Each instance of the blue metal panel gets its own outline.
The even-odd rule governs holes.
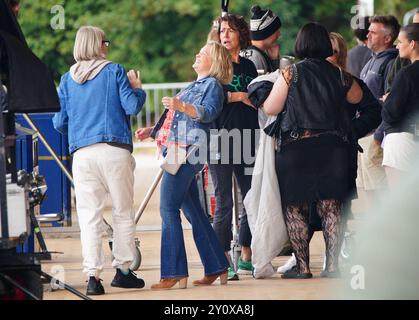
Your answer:
[[[39,144],[39,174],[45,177],[48,189],[47,190],[46,197],[41,206],[41,214],[60,213],[64,215],[64,220],[60,222],[53,222],[40,225],[45,226],[59,227],[71,225],[71,184],[41,141]],[[67,168],[71,171],[70,157],[68,149],[68,137],[62,135],[53,128],[52,119],[54,114],[50,113],[42,114],[30,114],[31,118],[50,145]],[[25,127],[30,127],[22,116],[17,116],[17,122]]]
[[[31,172],[34,170],[33,163],[33,156],[34,152],[33,147],[33,138],[32,134],[26,133],[16,129],[17,138],[16,136],[16,160],[18,170],[24,170],[27,172]],[[35,252],[35,237],[33,231],[34,227],[31,222],[31,228],[32,232],[28,239],[24,244],[17,246],[16,250],[19,253],[31,253]]]

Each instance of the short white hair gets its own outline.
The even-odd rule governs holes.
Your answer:
[[[97,27],[91,26],[82,26],[78,31],[76,35],[75,43],[73,53],[74,58],[77,62],[82,61],[101,59],[105,58],[101,48],[102,48],[102,41],[105,40],[105,32],[101,29]]]

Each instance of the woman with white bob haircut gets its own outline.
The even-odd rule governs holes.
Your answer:
[[[141,88],[143,83],[133,70],[126,73],[122,66],[106,60],[109,43],[103,30],[90,26],[83,26],[77,32],[74,49],[74,57],[76,62],[60,80],[59,93],[61,111],[54,116],[53,123],[56,130],[68,135],[70,152],[73,156],[73,174],[78,217],[80,228],[84,270],[88,276],[87,294],[92,296],[106,293],[99,278],[104,266],[104,256],[102,250],[102,237],[103,211],[108,194],[112,201],[113,226],[114,230],[113,249],[113,266],[117,270],[111,286],[125,288],[144,288],[144,281],[136,277],[129,268],[136,250],[134,239],[135,228],[133,206],[133,193],[135,161],[131,154],[133,150],[130,117],[139,113],[146,99],[146,94]]]

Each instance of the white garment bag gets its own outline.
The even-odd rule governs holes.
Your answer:
[[[254,278],[264,278],[272,276],[275,272],[271,262],[282,250],[288,244],[289,239],[282,211],[280,192],[275,167],[275,139],[265,134],[262,129],[260,138],[259,147],[254,168],[251,188],[248,192],[243,202],[247,212],[249,226],[252,234],[252,241],[251,245],[252,253],[252,263],[254,267]],[[277,118],[272,116],[267,119],[266,127]]]

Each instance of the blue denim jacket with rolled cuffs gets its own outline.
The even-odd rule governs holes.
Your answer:
[[[182,112],[176,111],[170,130],[168,141],[177,143],[183,145],[187,145],[208,146],[209,140],[209,132],[212,123],[220,114],[222,110],[225,97],[222,85],[217,79],[211,76],[206,77],[195,81],[179,93],[177,96],[182,102],[192,105],[196,112],[197,116],[193,118]]]
[[[60,100],[61,111],[54,116],[53,121],[54,128],[64,134],[68,134],[70,154],[83,147],[98,143],[112,143],[132,146],[132,132],[130,122],[130,117],[139,113],[143,106],[146,98],[146,92],[141,89],[132,89],[125,70],[121,65],[112,63],[104,67],[95,78],[82,84],[76,83],[68,72],[62,76],[58,92]]]

